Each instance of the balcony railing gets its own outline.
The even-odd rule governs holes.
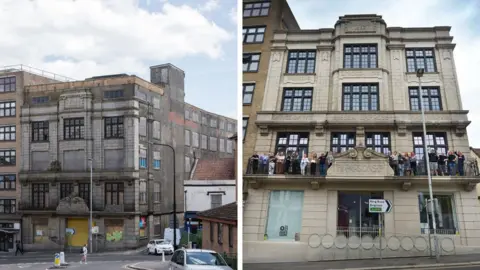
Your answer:
[[[20,201],[18,205],[19,212],[20,211],[55,211],[57,207],[57,205],[55,204],[48,204],[46,205],[34,203],[31,201]]]
[[[272,168],[270,164],[263,164],[260,160],[256,165],[252,158],[250,158],[245,173],[247,175],[283,175],[287,174],[292,175],[301,175],[300,161],[290,162],[288,165],[283,162],[276,162]],[[472,161],[466,161],[463,166],[463,170],[456,164],[451,168],[451,174],[448,170],[448,165],[443,166],[435,171],[431,171],[432,176],[466,176],[471,177],[480,176],[480,171],[477,163]],[[395,176],[427,176],[427,170],[426,163],[423,159],[416,162],[416,167],[404,166],[402,170],[393,167]],[[305,176],[314,176],[323,177],[328,175],[328,168],[332,165],[325,165],[325,170],[324,172],[319,163],[309,163],[305,169]]]
[[[106,211],[112,213],[131,212],[135,212],[135,203],[127,203],[129,204],[115,205],[109,205],[93,204],[93,212],[102,212]],[[56,211],[58,204],[59,203],[55,203],[46,205],[42,205],[36,204],[30,201],[21,201],[18,205],[19,211]],[[89,207],[88,203],[86,207]]]

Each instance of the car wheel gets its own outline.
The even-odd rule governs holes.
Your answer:
[[[158,255],[158,253],[156,249],[155,248],[155,253],[153,254]]]

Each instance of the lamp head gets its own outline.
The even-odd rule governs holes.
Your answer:
[[[419,78],[423,76],[424,73],[424,69],[422,68],[418,68],[420,69],[417,69],[416,74],[418,78],[419,76]]]

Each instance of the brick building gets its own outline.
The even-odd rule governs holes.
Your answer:
[[[317,167],[312,174],[310,164],[304,177],[293,166],[277,165],[281,170],[272,175],[247,173],[243,178],[247,185],[248,197],[243,210],[244,262],[309,261],[354,258],[378,258],[382,238],[385,246],[384,256],[400,257],[427,254],[433,216],[426,208],[424,198],[428,197],[428,190],[425,161],[425,147],[443,154],[450,150],[466,153],[470,152],[466,128],[470,122],[462,105],[453,55],[455,45],[448,26],[408,28],[388,26],[380,15],[342,15],[332,28],[322,28],[314,30],[277,30],[271,39],[269,63],[265,63],[266,82],[263,102],[254,119],[249,120],[257,126],[257,131],[247,131],[247,137],[256,137],[254,151],[261,153],[307,154],[311,161],[314,153],[320,154],[329,151],[331,166],[322,177]],[[434,199],[436,203],[435,218],[443,254],[478,251],[480,246],[480,222],[477,217],[480,206],[474,189],[480,178],[473,173],[468,153],[465,164],[456,163],[452,169],[464,168],[464,172],[449,176],[439,171],[432,178]],[[417,167],[401,175],[388,156],[393,151],[415,153],[416,159],[407,159]],[[369,199],[386,199],[393,203],[392,211],[381,216],[368,210]],[[423,136],[419,93],[424,97],[427,137]],[[416,71],[420,68],[424,69],[421,92]]]

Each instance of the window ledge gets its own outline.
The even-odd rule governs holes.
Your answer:
[[[286,72],[282,75],[287,76],[316,76],[316,75],[315,71],[314,73],[286,73]]]
[[[441,73],[437,72],[424,72],[424,75],[438,75]],[[410,75],[416,75],[416,72],[405,72],[405,74]]]

